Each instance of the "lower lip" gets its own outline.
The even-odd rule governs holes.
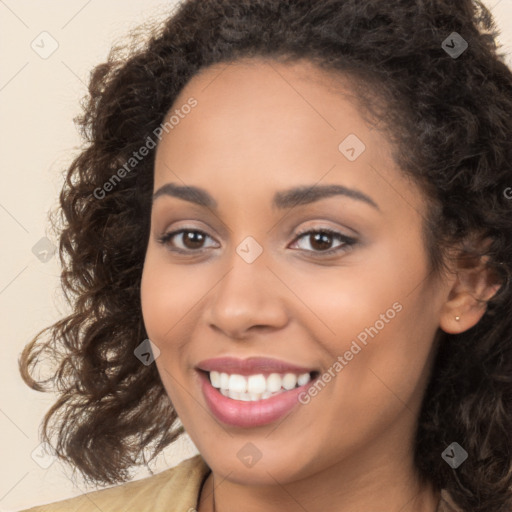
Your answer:
[[[295,407],[299,405],[298,397],[300,393],[304,392],[317,379],[313,379],[304,385],[291,390],[282,392],[270,398],[256,401],[242,401],[230,399],[221,394],[219,390],[213,387],[210,382],[208,374],[200,371],[201,386],[206,402],[210,409],[217,419],[226,424],[234,426],[248,428],[266,425],[276,421],[287,414]]]

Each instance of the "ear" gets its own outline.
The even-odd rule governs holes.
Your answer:
[[[487,267],[488,256],[475,257],[459,256],[456,260],[456,277],[450,290],[446,301],[442,307],[440,317],[440,328],[445,332],[451,334],[458,334],[467,330],[476,325],[485,313],[487,308],[487,302],[495,295],[502,285],[497,276],[491,269]],[[491,240],[488,239],[483,242],[486,249]]]

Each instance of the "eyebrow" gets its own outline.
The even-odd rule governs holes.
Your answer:
[[[301,186],[294,188],[276,192],[273,199],[272,206],[278,209],[285,209],[300,205],[309,204],[319,200],[337,195],[341,195],[356,200],[364,202],[376,209],[380,211],[379,207],[373,199],[359,190],[353,189],[340,185],[316,185],[312,186]],[[169,196],[174,197],[212,209],[217,210],[218,206],[216,200],[204,189],[194,186],[183,186],[172,183],[167,183],[161,187],[153,194],[152,199],[153,204],[160,196]]]

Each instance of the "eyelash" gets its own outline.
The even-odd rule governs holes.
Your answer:
[[[342,245],[326,251],[305,250],[309,253],[314,253],[322,257],[344,252],[357,243],[357,242],[354,238],[348,237],[336,231],[326,228],[321,228],[319,229],[305,229],[295,234],[294,242],[306,235],[316,234],[320,233],[329,235],[338,239],[344,243]],[[207,249],[190,250],[186,250],[174,248],[170,248],[168,242],[176,235],[189,232],[193,233],[197,233],[210,238],[208,234],[201,230],[195,229],[184,228],[182,229],[166,233],[158,237],[158,242],[168,248],[168,250],[181,254],[185,254],[189,255],[193,253],[200,253]]]

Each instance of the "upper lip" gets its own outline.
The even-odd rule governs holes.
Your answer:
[[[212,358],[201,361],[196,367],[200,370],[209,372],[214,371],[224,373],[244,375],[250,375],[260,373],[264,374],[277,373],[295,373],[299,374],[308,373],[316,371],[315,369],[300,366],[280,360],[263,357],[250,357],[245,359],[241,359],[232,357],[220,357],[218,358]]]

